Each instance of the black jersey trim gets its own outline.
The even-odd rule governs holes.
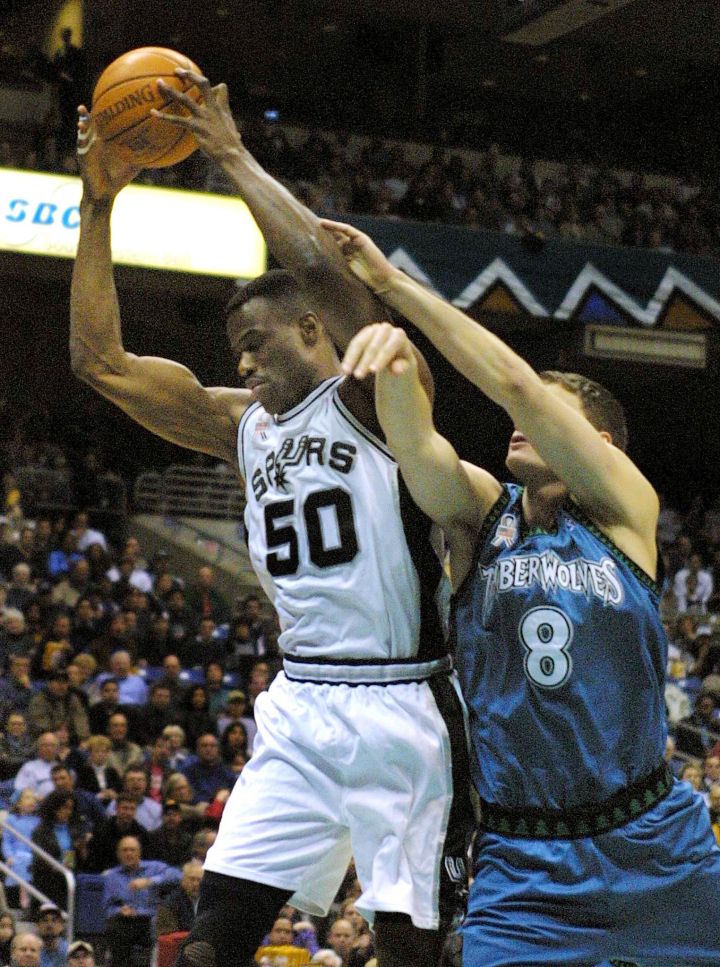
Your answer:
[[[325,393],[342,381],[343,376],[335,376],[325,380],[316,387],[299,403],[293,408],[285,413],[273,415],[275,422],[280,425],[284,424],[292,420],[315,402]]]
[[[343,418],[369,443],[379,450],[385,456],[394,463],[396,462],[391,452],[388,447],[359,421],[345,405],[336,392],[333,397],[333,404]]]
[[[471,564],[460,586],[453,594],[451,599],[454,604],[464,593],[475,572],[489,534],[501,515],[513,498],[513,495],[505,483],[502,491],[483,521],[477,537]]]
[[[246,464],[244,450],[244,434],[249,418],[261,405],[257,400],[247,408],[240,421],[238,427],[238,453],[243,479],[247,482],[246,469]]]
[[[660,584],[618,547],[608,535],[603,532],[578,504],[570,499],[564,507],[565,512],[588,530],[610,550],[621,562],[627,566],[639,581],[659,598],[662,590]]]

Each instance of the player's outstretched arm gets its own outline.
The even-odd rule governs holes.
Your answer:
[[[80,235],[71,288],[70,354],[74,373],[121,408],[147,429],[176,444],[211,454],[234,463],[237,424],[249,400],[249,393],[241,390],[204,388],[187,368],[172,361],[150,357],[139,357],[125,351],[122,341],[119,307],[112,269],[110,220],[115,197],[136,173],[95,140],[87,112],[81,108],[78,141],[78,152],[83,182]]]
[[[433,423],[431,405],[419,374],[417,355],[406,333],[387,322],[364,327],[352,340],[343,360],[343,368],[347,374],[375,375],[375,393],[377,413],[388,444],[399,465],[408,488],[418,506],[447,532],[452,547],[463,532],[468,536],[472,550],[477,532],[485,516],[500,494],[500,484],[489,474],[460,460],[452,445],[438,433]]]
[[[381,316],[381,305],[350,272],[332,240],[322,228],[317,217],[281,184],[267,173],[246,148],[230,111],[227,86],[223,83],[213,87],[206,77],[179,68],[175,73],[195,83],[203,95],[203,103],[197,103],[183,93],[158,80],[158,85],[168,99],[186,107],[187,117],[152,111],[161,122],[193,131],[202,151],[220,166],[249,208],[273,255],[280,265],[292,272],[304,288],[312,293],[323,308],[323,315],[335,342],[344,349],[354,334],[368,322]]]
[[[391,264],[368,237],[349,225],[323,220],[322,224],[334,237],[351,270],[390,306],[418,327],[458,370],[505,410],[553,471],[597,520],[612,525],[624,525],[654,545],[654,531],[657,514],[657,499],[652,487],[626,455],[608,443],[583,415],[553,393],[528,364],[508,346],[478,323],[410,278]],[[360,358],[353,371],[356,377],[363,378],[368,368]]]

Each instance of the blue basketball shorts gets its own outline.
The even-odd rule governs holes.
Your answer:
[[[566,840],[517,838],[482,832],[479,837],[474,881],[470,892],[467,916],[463,925],[463,967],[592,967],[610,960],[629,961],[641,967],[707,967],[720,964],[720,856],[704,802],[687,783],[676,782],[668,795],[649,811],[624,826],[599,836]]]

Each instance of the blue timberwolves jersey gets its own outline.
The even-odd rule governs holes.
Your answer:
[[[507,484],[479,534],[474,564],[453,602],[458,669],[469,711],[476,786],[482,799],[510,808],[567,809],[604,800],[653,769],[662,758],[665,740],[664,687],[667,647],[658,612],[658,592],[654,581],[632,562],[570,501],[558,513],[555,532],[526,532],[521,509],[522,487]]]

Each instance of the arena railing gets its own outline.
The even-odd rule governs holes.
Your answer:
[[[4,821],[0,819],[0,830],[6,830],[25,845],[38,857],[64,876],[67,886],[67,909],[63,911],[66,915],[66,938],[69,944],[73,941],[74,927],[76,883],[74,875],[59,861],[44,850],[33,841]],[[0,871],[18,882],[33,896],[42,903],[56,903],[40,891],[30,882],[21,876],[11,867],[4,862],[0,861]]]
[[[242,517],[245,505],[245,495],[238,479],[231,470],[220,471],[188,466],[172,465],[161,473],[153,472],[142,474],[136,479],[133,490],[134,511],[152,514],[160,514],[181,517],[209,517],[225,519],[238,519]]]

